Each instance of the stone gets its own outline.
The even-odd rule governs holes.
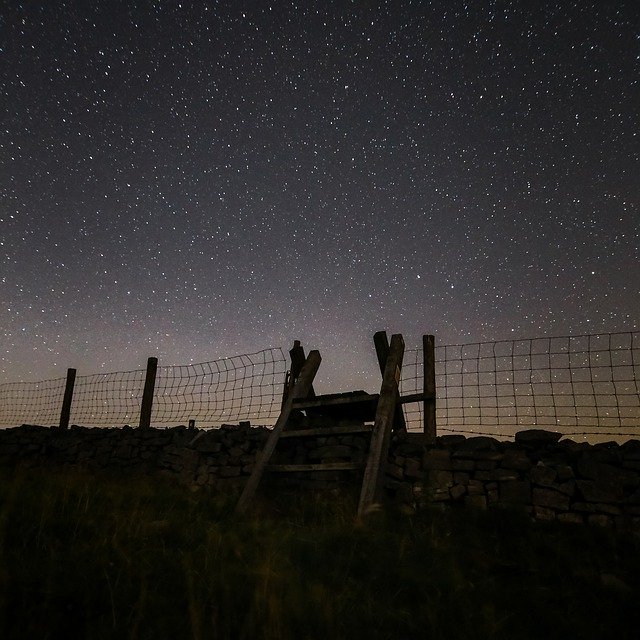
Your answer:
[[[545,486],[549,486],[553,484],[557,476],[557,473],[555,469],[538,464],[538,465],[530,469],[530,477],[532,482],[538,485]]]
[[[557,520],[562,522],[580,524],[584,524],[584,518],[581,514],[569,511],[571,512],[557,513]]]
[[[590,514],[587,520],[590,525],[594,525],[604,527],[609,527],[612,525],[612,521],[610,517],[606,515],[600,514]]]
[[[456,458],[451,461],[451,464],[454,471],[473,471],[477,465],[473,459],[464,459]]]
[[[457,501],[461,499],[466,493],[466,487],[461,484],[454,484],[454,486],[450,488],[450,493],[452,500]]]
[[[452,472],[448,471],[440,470],[429,470],[427,473],[427,478],[428,484],[448,489],[449,487],[453,486],[453,476]]]
[[[532,501],[535,506],[539,506],[551,508],[564,511],[568,510],[570,505],[570,500],[568,495],[550,489],[535,487],[532,492]]]
[[[484,483],[480,481],[475,479],[470,479],[467,485],[467,493],[470,495],[484,495],[485,491],[484,487]]]
[[[424,473],[421,468],[420,461],[413,459],[407,459],[407,460],[404,466],[404,473],[405,477],[412,479],[420,479],[424,477]]]
[[[599,483],[607,483],[619,485],[623,487],[637,488],[640,484],[640,475],[633,470],[621,468],[613,465],[595,461],[590,456],[584,455],[578,463],[578,474],[584,478],[595,480]]]
[[[468,484],[470,478],[470,474],[463,472],[454,471],[453,475],[453,479],[454,483],[459,484],[464,484],[464,485]]]
[[[619,485],[615,484],[578,479],[576,482],[578,490],[586,502],[592,502],[619,503],[623,501],[624,497],[622,489]]]
[[[485,494],[481,495],[469,495],[465,496],[464,501],[465,506],[469,506],[474,508],[483,509],[483,510],[487,508],[487,500]]]
[[[521,471],[526,471],[530,469],[533,464],[524,451],[514,450],[506,453],[502,459],[501,464],[503,468]]]
[[[428,470],[449,470],[453,469],[449,450],[442,450],[433,449],[426,452],[423,457],[423,467]]]
[[[517,480],[521,477],[518,472],[510,469],[497,468],[497,469],[487,471],[481,470],[476,471],[475,478],[482,481],[493,482],[504,482],[512,480]]]
[[[542,506],[538,505],[534,505],[533,510],[533,514],[535,519],[545,521],[552,521],[556,519],[556,512],[552,509]]]
[[[562,436],[560,433],[538,429],[531,429],[518,432],[515,435],[515,443],[526,446],[542,446],[550,444],[554,444],[558,442]]]
[[[500,444],[497,439],[486,436],[475,436],[467,439],[457,445],[453,454],[453,457],[465,457],[464,453],[468,454],[477,453],[481,451],[494,450],[498,450]]]
[[[529,481],[512,480],[500,483],[500,500],[506,505],[512,505],[531,504],[531,486]]]
[[[438,436],[436,440],[438,446],[445,447],[449,447],[460,444],[466,441],[466,437],[463,435],[453,434],[447,435]]]
[[[558,479],[562,481],[575,478],[574,471],[572,467],[568,465],[558,465],[555,467],[558,477]]]

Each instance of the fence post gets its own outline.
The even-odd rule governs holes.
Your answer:
[[[61,429],[69,429],[70,412],[73,395],[76,373],[76,368],[68,368],[67,373],[66,383],[61,412],[59,425]]]
[[[158,359],[154,357],[149,357],[147,363],[145,383],[142,401],[139,428],[150,428],[152,407],[156,376]]]
[[[433,335],[423,335],[423,392],[425,396],[423,408],[424,416],[424,433],[427,437],[429,443],[434,444],[437,436],[436,421],[436,394],[435,371],[435,339]]]

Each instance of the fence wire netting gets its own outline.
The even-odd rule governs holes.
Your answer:
[[[448,432],[499,437],[512,437],[517,431],[530,428],[548,428],[571,437],[580,437],[592,441],[606,439],[626,439],[640,437],[640,332],[621,332],[608,334],[540,338],[441,346],[436,348],[436,422],[439,435]],[[405,351],[401,389],[402,395],[423,391],[423,354],[421,349]],[[419,402],[403,406],[410,430],[422,429],[422,406]]]
[[[256,424],[271,424],[279,415],[287,366],[283,350],[279,348],[271,348],[256,353],[240,355],[204,363],[181,366],[159,367],[157,371],[151,423],[155,426],[184,424],[193,419],[200,426],[218,426],[225,423],[248,420]],[[141,405],[144,388],[146,370],[76,376],[71,410],[71,423],[88,426],[138,425]],[[11,383],[0,385],[0,426],[9,427],[24,424],[54,425],[59,422],[66,381],[62,379],[33,383]]]
[[[436,421],[438,434],[457,433],[508,438],[524,428],[544,428],[593,442],[605,439],[621,440],[640,437],[640,331],[605,334],[528,339],[436,346]],[[151,422],[154,426],[172,426],[194,420],[201,428],[246,420],[256,424],[272,425],[279,415],[288,360],[280,347],[204,363],[182,366],[158,367]],[[138,425],[146,370],[76,376],[70,422],[87,426]],[[65,387],[65,378],[32,383],[21,382],[0,384],[0,428],[23,424],[58,425]],[[400,387],[402,396],[423,391],[423,349],[405,350]],[[405,414],[410,431],[423,429],[423,403],[404,404]]]

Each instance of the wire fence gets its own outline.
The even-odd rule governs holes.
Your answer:
[[[606,334],[527,339],[442,346],[436,348],[436,386],[437,392],[436,419],[438,434],[450,433],[512,437],[517,431],[530,428],[547,428],[571,437],[581,437],[593,442],[598,440],[640,438],[640,332],[621,332]],[[423,350],[405,350],[401,388],[402,395],[421,391],[423,382]],[[422,404],[405,404],[405,414],[410,430],[422,429]]]
[[[614,333],[436,346],[437,434],[456,433],[510,438],[521,429],[544,428],[595,442],[599,440],[640,438],[640,332]],[[287,362],[282,348],[271,348],[252,354],[241,355],[195,365],[160,367],[157,372],[151,422],[154,426],[172,426],[194,420],[202,427],[248,420],[255,424],[272,425],[280,412]],[[76,377],[70,422],[87,426],[138,425],[145,380],[145,369]],[[65,387],[65,378],[32,383],[9,383],[0,385],[0,428],[24,424],[58,425]],[[405,350],[400,387],[402,396],[423,391],[423,349]],[[423,430],[422,403],[403,405],[409,430]]]
[[[282,348],[271,348],[252,354],[245,354],[194,365],[159,367],[157,372],[152,414],[153,426],[174,425],[194,420],[203,426],[218,426],[225,423],[248,420],[258,424],[270,424],[279,416],[287,364]],[[78,376],[75,380],[70,422],[87,426],[138,425],[146,371],[142,370]],[[33,383],[11,383],[0,385],[0,427],[8,427],[24,424],[58,425],[65,386],[65,378],[53,380]]]

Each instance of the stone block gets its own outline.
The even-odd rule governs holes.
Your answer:
[[[450,495],[453,501],[457,501],[461,499],[466,493],[466,487],[461,484],[455,484],[450,490]]]
[[[465,472],[454,471],[453,474],[453,479],[454,483],[458,484],[462,484],[466,485],[469,481],[471,475]]]
[[[532,463],[524,451],[517,450],[507,451],[502,459],[501,464],[503,468],[521,471],[527,471],[532,467]]]
[[[504,482],[513,480],[517,480],[521,477],[518,472],[514,470],[499,468],[487,471],[481,470],[476,471],[475,478],[482,481],[491,482]]]
[[[590,502],[619,503],[623,501],[624,497],[622,489],[619,485],[591,480],[582,480],[580,479],[576,481],[578,491],[583,497],[585,501]]]
[[[472,459],[465,459],[457,458],[451,460],[451,466],[454,471],[473,471],[476,467],[476,462]]]
[[[467,493],[470,495],[484,495],[485,493],[484,483],[480,481],[475,479],[470,479],[467,485]]]
[[[424,473],[421,468],[420,461],[413,459],[407,459],[404,466],[404,473],[405,477],[412,479],[421,479],[424,477]]]
[[[533,515],[535,519],[545,521],[552,521],[556,519],[556,512],[552,509],[539,505],[534,505],[533,510]]]
[[[430,486],[435,486],[448,489],[453,485],[453,475],[451,471],[439,470],[429,470],[427,473],[427,481]]]
[[[531,504],[531,486],[529,481],[514,480],[500,483],[500,501],[506,505],[523,504]]]
[[[481,495],[466,495],[464,498],[464,502],[465,506],[469,506],[474,508],[483,509],[487,509],[487,500],[485,494]]]
[[[535,447],[558,443],[563,434],[546,430],[536,429],[527,430],[521,431],[515,434],[515,443],[528,447],[534,446]]]
[[[580,524],[584,524],[584,518],[582,514],[570,511],[569,512],[559,513],[557,515],[557,520],[562,522]]]
[[[572,467],[565,464],[555,466],[558,478],[561,481],[572,479],[575,477],[574,471]]]
[[[612,527],[612,520],[609,516],[601,514],[590,514],[587,520],[590,525],[594,525],[604,527]]]
[[[426,452],[423,457],[423,467],[427,470],[450,470],[453,468],[449,450],[442,450],[433,449]]]
[[[557,473],[555,469],[538,464],[537,466],[531,468],[529,473],[532,483],[543,486],[551,486],[554,482],[557,476]]]
[[[234,466],[224,466],[218,469],[218,475],[222,478],[230,478],[240,476],[242,471],[240,467]]]
[[[532,502],[534,506],[546,507],[564,511],[568,510],[570,505],[570,500],[568,495],[546,488],[534,487],[532,493]]]

